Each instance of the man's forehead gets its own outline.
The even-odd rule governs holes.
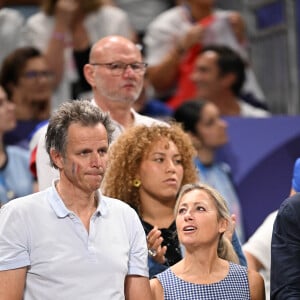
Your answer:
[[[127,55],[131,54],[132,55],[141,55],[141,52],[137,45],[136,45],[131,41],[123,37],[118,37],[120,36],[114,37],[108,37],[101,40],[92,48],[92,55],[97,55],[97,56],[101,55],[116,54],[126,53]]]

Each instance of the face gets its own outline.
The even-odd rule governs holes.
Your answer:
[[[12,102],[8,101],[7,96],[5,92],[1,86],[0,88],[0,133],[4,133],[13,129],[16,125],[15,110],[15,106]]]
[[[56,152],[52,155],[53,162],[58,166],[61,171],[61,180],[65,180],[77,188],[88,193],[95,191],[99,188],[103,178],[107,163],[108,137],[105,127],[101,124],[92,127],[88,126],[83,126],[77,123],[74,123],[69,126],[68,133],[66,151],[64,157]]]
[[[47,65],[46,60],[42,57],[34,57],[36,58],[29,59],[26,64],[20,78],[18,84],[14,88],[13,93],[18,93],[23,100],[29,104],[33,104],[46,101],[50,101],[52,93],[52,75]]]
[[[212,51],[206,51],[199,56],[196,61],[194,70],[191,76],[192,81],[194,82],[197,88],[197,96],[202,99],[209,100],[213,99],[219,96],[222,90],[222,78],[220,77],[219,70],[217,63],[218,58],[216,53]]]
[[[216,149],[228,142],[227,129],[227,124],[220,116],[219,109],[212,103],[206,103],[201,112],[199,117],[199,121],[196,127],[197,136],[201,143],[201,147],[206,147],[212,149]]]
[[[87,65],[86,75],[87,79],[97,93],[103,97],[111,101],[115,101],[132,104],[140,95],[143,85],[144,72],[138,73],[128,66],[121,74],[117,75],[113,73],[109,66],[99,65]],[[141,63],[142,61],[141,53],[135,45],[128,41],[122,40],[119,42],[113,41],[106,44],[94,53],[91,59],[91,63],[121,63],[126,64]]]
[[[194,247],[206,245],[208,246],[217,244],[221,233],[225,231],[228,223],[223,219],[218,219],[218,213],[213,200],[204,190],[195,189],[183,195],[178,206],[178,210],[176,216],[176,224],[179,240],[186,247]]]
[[[176,194],[181,186],[183,175],[182,159],[177,147],[173,142],[167,139],[163,139],[153,144],[153,145],[143,159],[138,172],[137,177],[142,183],[139,189],[141,202],[143,203],[143,199],[150,197],[159,201],[175,201]]]

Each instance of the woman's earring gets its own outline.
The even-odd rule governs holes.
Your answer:
[[[138,179],[134,179],[133,182],[133,186],[137,188],[140,187],[141,183],[142,182]]]

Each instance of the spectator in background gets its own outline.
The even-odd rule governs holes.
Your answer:
[[[37,124],[42,121],[49,118],[51,103],[51,98],[53,94],[53,75],[49,68],[46,60],[40,51],[32,47],[23,47],[15,50],[4,59],[0,75],[0,82],[6,91],[10,100],[14,102],[16,110],[17,127],[12,131],[6,134],[5,139],[6,143],[11,144],[18,144],[28,148],[29,138],[30,134]]]
[[[174,212],[176,220],[176,224],[179,240],[185,248],[185,257],[179,262],[165,271],[157,275],[150,281],[153,300],[173,299],[241,299],[264,300],[264,285],[263,280],[257,272],[246,268],[237,264],[237,259],[232,247],[224,234],[231,222],[229,213],[226,203],[220,194],[210,186],[201,184],[189,184],[182,187],[177,200]]]
[[[241,94],[241,90],[245,80],[245,65],[241,57],[233,50],[225,46],[206,46],[197,57],[191,78],[195,83],[197,90],[197,97],[213,102],[219,109],[222,116],[232,116],[255,117],[265,117],[271,115],[265,110],[254,106],[246,102],[240,98]]]
[[[114,139],[118,137],[121,133],[131,126],[140,124],[149,125],[156,123],[163,123],[155,119],[144,116],[138,113],[132,108],[134,103],[140,95],[143,85],[144,76],[147,64],[143,62],[141,53],[138,47],[129,40],[121,36],[109,36],[99,40],[92,48],[88,62],[84,67],[84,73],[87,80],[92,87],[94,99],[93,103],[101,108],[102,111],[109,112],[116,128],[114,135]],[[51,185],[52,179],[58,176],[57,172],[50,166],[45,147],[45,140],[44,135],[47,127],[45,125],[39,132],[41,137],[38,144],[36,161],[37,173],[39,188],[42,189]]]
[[[90,92],[90,86],[87,84],[83,75],[83,65],[87,63],[91,45],[103,37],[114,34],[120,35],[131,38],[133,34],[128,17],[120,8],[102,4],[102,0],[42,0],[42,10],[28,19],[24,30],[22,43],[28,45],[33,45],[42,51],[45,55],[54,74],[55,83],[57,88],[53,105],[54,109],[64,99],[78,98],[82,94],[86,92]]]
[[[17,197],[21,197],[32,193],[34,188],[34,181],[29,171],[29,152],[19,147],[6,145],[3,139],[4,134],[16,126],[15,111],[15,105],[10,101],[8,99],[3,87],[0,86],[0,206]]]
[[[159,119],[168,120],[172,116],[173,112],[166,104],[160,101],[160,100],[153,97],[152,89],[146,74],[145,75],[143,88],[138,99],[134,102],[133,107],[138,113],[155,118]]]
[[[260,271],[263,276],[265,282],[266,296],[266,300],[270,299],[270,281],[271,259],[271,245],[272,233],[274,222],[276,218],[278,210],[276,210],[267,216],[266,218],[256,231],[254,232],[247,242],[243,246],[243,250],[247,259],[248,266],[256,271]],[[291,197],[300,191],[300,158],[298,158],[294,165],[292,183],[290,194]]]
[[[161,13],[174,6],[177,1],[173,0],[110,0],[111,3],[116,5],[126,12],[134,28],[137,35],[137,39],[139,43],[143,43],[143,38],[147,28],[151,21],[157,16]]]
[[[23,26],[24,22],[24,18],[21,13],[14,9],[5,7],[2,7],[4,3],[0,0],[0,67],[1,67],[3,59],[11,52],[16,49],[20,40],[21,36],[21,30]]]
[[[187,0],[182,4],[168,10],[161,14],[150,24],[144,39],[146,50],[146,59],[149,64],[148,72],[149,78],[159,97],[166,102],[171,108],[177,108],[184,100],[196,97],[196,87],[190,78],[198,52],[204,46],[210,44],[224,44],[236,50],[247,60],[245,31],[244,21],[239,13],[232,11],[216,10],[214,7],[214,0],[207,1]],[[251,70],[249,69],[246,83],[247,89],[261,99],[263,96],[256,82]]]
[[[198,171],[201,182],[208,184],[217,189],[225,200],[229,208],[230,213],[235,215],[236,221],[236,231],[240,240],[244,242],[244,231],[241,205],[231,176],[230,166],[223,162],[216,160],[216,154],[217,150],[228,142],[227,129],[227,125],[225,121],[221,119],[219,110],[215,103],[198,100],[191,100],[182,104],[174,113],[175,120],[183,125],[184,130],[188,133],[193,143],[196,153],[194,160],[195,165]]]
[[[138,212],[147,236],[149,255],[148,260],[150,277],[158,273],[179,261],[184,253],[178,241],[174,217],[174,210],[177,193],[183,184],[198,182],[198,177],[193,162],[194,149],[189,138],[178,125],[173,124],[169,126],[162,126],[154,125],[149,127],[137,126],[129,129],[115,141],[110,150],[110,161],[102,188],[104,194],[113,197],[117,197],[129,204]],[[236,238],[232,241],[242,264],[245,260],[239,242]]]

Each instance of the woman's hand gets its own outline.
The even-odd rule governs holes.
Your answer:
[[[159,263],[164,264],[166,260],[165,255],[167,250],[167,246],[162,246],[163,238],[161,235],[161,232],[156,225],[154,227],[149,233],[147,236],[147,243],[149,255],[150,255],[152,259]]]

